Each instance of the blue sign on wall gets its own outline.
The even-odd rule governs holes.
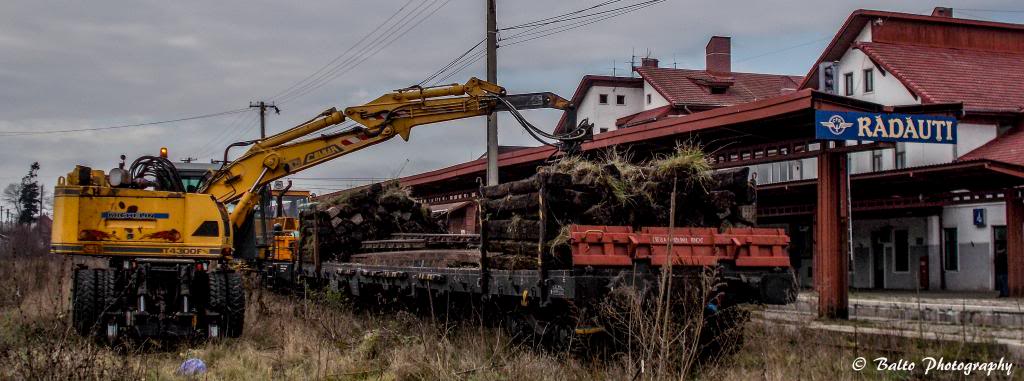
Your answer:
[[[973,210],[973,219],[974,225],[979,226],[977,227],[982,227],[986,226],[985,215],[985,208],[977,208]]]
[[[851,112],[816,110],[815,115],[816,138],[823,140],[847,140],[901,142],[914,142],[948,144],[955,144],[957,136],[957,118],[947,116],[882,113]]]

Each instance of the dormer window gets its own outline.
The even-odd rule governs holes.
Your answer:
[[[710,90],[711,94],[725,94],[728,88],[729,87],[724,87],[712,86],[714,87],[710,87]]]
[[[608,104],[608,94],[599,94],[599,104]]]

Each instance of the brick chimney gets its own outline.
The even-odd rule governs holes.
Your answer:
[[[714,73],[727,74],[731,73],[731,37],[712,36],[706,47],[706,71]]]
[[[650,57],[646,58],[641,58],[641,67],[652,67],[656,68],[659,67],[659,60],[654,58],[648,58]]]
[[[945,7],[935,7],[931,15],[931,16],[942,17],[953,17],[953,8]]]

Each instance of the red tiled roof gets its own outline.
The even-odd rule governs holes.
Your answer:
[[[1024,81],[1024,53],[1000,52],[882,43],[859,43],[853,44],[887,72],[891,73],[926,103],[944,103],[963,102],[965,111],[1018,112],[1024,110],[1024,92],[1020,91],[1020,86]]]
[[[864,27],[872,20],[880,20],[876,27],[886,28],[894,26],[895,34],[908,41],[917,40],[914,44],[928,45],[936,41],[927,41],[938,36],[940,40],[954,36],[965,36],[964,30],[985,30],[991,40],[995,37],[1005,38],[1009,35],[1024,31],[1024,25],[966,19],[955,17],[943,17],[895,12],[859,9],[853,12],[847,19],[804,77],[798,88],[817,88],[819,64],[826,61],[835,61],[842,57]],[[908,33],[912,28],[906,24],[934,26],[948,29],[945,34],[929,33],[919,30],[914,33]],[[990,45],[999,43],[974,39],[962,39],[955,41],[951,38],[945,42],[967,46],[972,45],[976,47],[985,44]],[[1020,44],[1008,44],[1003,40],[1004,48]],[[883,36],[892,39],[893,35]],[[877,42],[879,36],[873,36]]]
[[[997,138],[992,140],[959,158],[958,161],[984,160],[989,160],[1022,166],[1024,166],[1024,126],[1018,126],[1018,127]]]
[[[653,67],[638,67],[634,69],[672,105],[696,107],[719,107],[730,106],[773,97],[791,92],[795,89],[801,80],[801,77],[782,75],[732,72],[729,76],[715,76],[704,70],[697,70]],[[723,94],[712,94],[711,86],[729,86]]]
[[[616,126],[622,128],[653,121],[668,115],[678,115],[683,113],[671,105],[667,105],[629,115],[617,119],[615,123]]]

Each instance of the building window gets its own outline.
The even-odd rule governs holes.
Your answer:
[[[646,102],[649,106],[652,102],[652,98],[651,94],[646,94]]]
[[[910,265],[909,244],[909,234],[907,230],[896,230],[894,233],[895,255],[893,256],[894,260],[894,272],[909,272]]]
[[[943,234],[944,266],[945,271],[959,271],[959,258],[958,247],[957,228],[943,228]]]
[[[600,128],[599,131],[599,133],[605,133],[609,131],[609,129],[607,128]]]
[[[599,94],[599,104],[608,104],[608,94]]]
[[[619,105],[625,105],[625,95],[617,95],[616,98],[616,104]]]
[[[864,92],[867,93],[873,92],[873,69],[866,69],[863,71],[864,77],[863,79],[864,83]]]
[[[895,156],[894,158],[895,168],[900,169],[906,168],[906,147],[905,143],[897,142],[895,149]]]
[[[880,171],[883,169],[882,152],[881,150],[873,150],[872,153],[872,158],[871,163],[872,167],[872,171]]]
[[[852,96],[854,93],[854,85],[853,73],[844,73],[844,80],[845,96]]]

